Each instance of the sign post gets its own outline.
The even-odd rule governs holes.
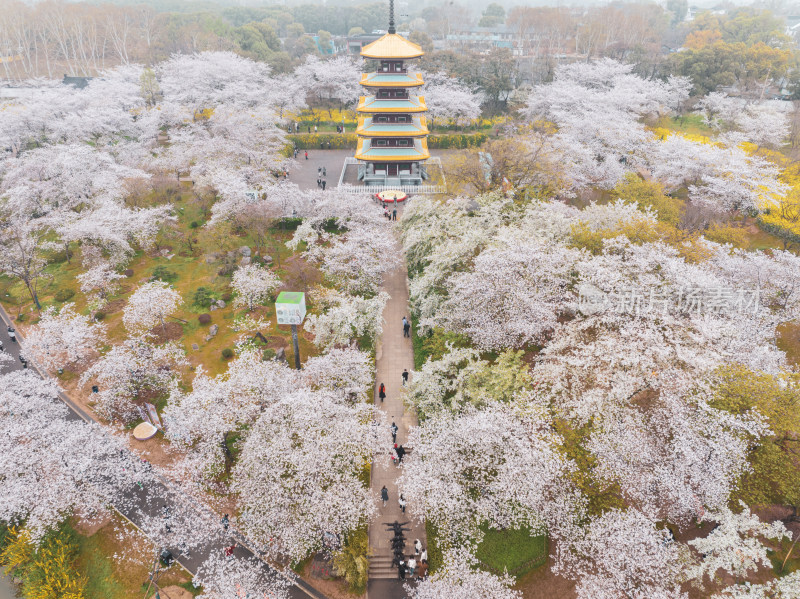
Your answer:
[[[301,367],[297,326],[301,324],[306,314],[305,294],[301,292],[281,292],[276,300],[276,317],[278,325],[291,325],[292,331],[293,346],[295,358],[295,366],[298,371]]]

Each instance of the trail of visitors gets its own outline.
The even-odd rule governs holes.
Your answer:
[[[409,427],[417,424],[416,415],[404,409],[402,375],[404,369],[413,370],[413,348],[410,337],[404,337],[402,320],[404,316],[410,317],[408,301],[407,272],[404,264],[385,276],[383,289],[391,296],[382,314],[385,320],[383,333],[377,347],[375,402],[387,415],[387,424],[394,422],[397,426],[397,443],[413,453],[413,449],[406,445]],[[405,556],[414,556],[414,540],[419,539],[426,548],[425,529],[415,521],[414,504],[408,504],[404,514],[401,509],[396,481],[404,466],[395,466],[390,458],[391,447],[387,447],[386,452],[375,459],[372,466],[371,485],[377,500],[381,495],[381,490],[385,486],[388,492],[388,501],[385,507],[380,503],[380,514],[370,523],[369,536],[371,553],[367,599],[400,599],[406,596],[398,576],[398,568],[392,565],[391,533],[384,523],[409,521],[406,537]],[[381,402],[378,391],[381,383],[385,384],[386,398]]]

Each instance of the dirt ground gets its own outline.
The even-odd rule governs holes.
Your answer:
[[[522,591],[524,599],[574,599],[576,596],[574,583],[566,579],[552,573],[550,566],[550,561],[548,557],[548,562],[544,565],[536,568],[518,580],[514,588],[518,590]]]

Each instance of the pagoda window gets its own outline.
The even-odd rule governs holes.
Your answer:
[[[406,139],[401,139],[397,141],[398,145],[399,146],[410,146],[410,140]]]
[[[381,139],[374,140],[376,146],[386,146],[387,144],[387,140]]]

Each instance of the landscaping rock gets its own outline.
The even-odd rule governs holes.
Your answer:
[[[208,264],[212,264],[215,260],[216,259],[212,256],[207,256],[205,259],[205,263]]]
[[[264,255],[262,259],[265,264],[271,264],[273,261],[273,259],[268,255]]]
[[[209,307],[209,311],[213,311],[217,309],[217,308],[216,304],[211,304]]]
[[[249,265],[251,262],[251,257],[248,257],[246,256],[242,258],[240,263],[242,266]]]
[[[217,324],[213,324],[209,329],[209,335],[210,337],[214,337],[218,332],[219,328]]]
[[[226,307],[226,302],[223,300],[221,299],[216,301],[216,304],[218,308],[222,309]]]
[[[199,351],[199,345],[195,343],[192,344],[192,349],[195,351]]]
[[[285,353],[285,348],[281,348],[277,350],[275,357],[276,360],[284,362],[288,362],[287,361]]]
[[[251,249],[247,246],[242,246],[239,250],[243,257],[250,257],[251,255]]]

